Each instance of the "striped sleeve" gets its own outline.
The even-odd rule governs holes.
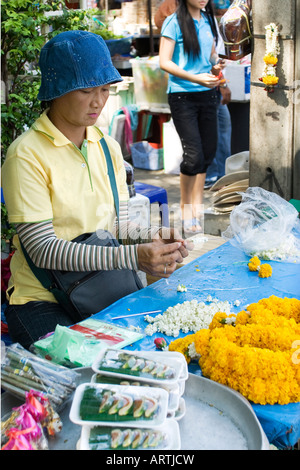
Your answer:
[[[87,271],[104,270],[123,269],[138,270],[137,244],[131,245],[121,245],[117,247],[106,247],[82,244],[57,238],[54,231],[52,220],[38,223],[26,223],[16,225],[18,236],[35,265],[42,268],[72,271]]]

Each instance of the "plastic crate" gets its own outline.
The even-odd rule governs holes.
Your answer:
[[[134,89],[136,104],[143,108],[169,108],[167,95],[168,81],[168,74],[159,67],[157,56],[153,58],[143,58],[131,59],[130,62],[132,66],[132,70],[134,79]]]
[[[123,76],[123,81],[110,85],[110,89],[109,98],[106,103],[97,122],[98,126],[107,130],[107,133],[110,125],[111,125],[112,119],[116,111],[117,111],[124,107],[131,105],[135,105],[134,85],[134,81],[133,77],[129,77]]]

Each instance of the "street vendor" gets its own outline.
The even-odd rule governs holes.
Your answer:
[[[103,39],[98,35],[84,31],[68,31],[57,35],[42,48],[39,62],[42,78],[38,96],[44,110],[32,127],[16,139],[9,148],[3,168],[3,189],[10,222],[15,224],[17,232],[14,242],[16,249],[11,262],[11,277],[8,290],[9,304],[5,313],[11,339],[27,348],[40,337],[54,330],[57,324],[68,326],[74,323],[52,294],[42,286],[29,267],[21,248],[20,241],[35,265],[42,268],[70,271],[88,271],[124,269],[139,270],[160,277],[169,277],[188,252],[185,242],[169,229],[167,239],[163,234],[163,228],[137,228],[128,218],[128,202],[129,198],[124,163],[119,144],[94,126],[109,96],[110,85],[123,79],[112,64],[109,52]],[[122,236],[122,244],[117,248],[76,244],[72,240],[81,234],[95,232],[100,228]],[[105,157],[99,141],[103,136],[111,154],[119,199],[119,222],[116,221],[114,201],[108,178]]]

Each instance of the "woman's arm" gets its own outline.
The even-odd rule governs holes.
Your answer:
[[[121,245],[117,247],[107,247],[81,244],[57,238],[51,220],[38,223],[25,223],[16,225],[18,235],[28,254],[37,267],[70,271],[88,271],[122,269],[140,270],[156,276],[167,277],[177,268],[177,263],[181,263],[183,258],[189,254],[182,239],[176,241],[173,236],[164,239],[157,235],[152,242],[141,244]]]
[[[219,85],[220,81],[217,77],[212,74],[208,73],[197,74],[193,74],[182,69],[172,60],[175,44],[175,40],[165,37],[161,37],[159,56],[160,60],[160,68],[173,75],[188,81],[196,83],[208,88],[213,88]]]
[[[89,271],[102,270],[125,269],[138,270],[137,257],[137,245],[133,245],[114,247],[106,247],[81,244],[65,240],[57,237],[55,233],[52,221],[43,221],[45,222],[17,224],[16,227],[18,235],[28,254],[36,266],[43,268],[71,271]]]

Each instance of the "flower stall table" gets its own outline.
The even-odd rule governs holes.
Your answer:
[[[143,330],[151,324],[144,320],[145,315],[139,315],[143,312],[165,312],[169,307],[173,307],[180,303],[193,300],[202,301],[206,304],[208,299],[230,304],[231,312],[236,314],[249,304],[274,295],[281,298],[287,297],[300,299],[300,265],[295,263],[268,261],[273,271],[272,277],[266,278],[261,278],[254,272],[249,271],[247,264],[250,258],[228,242],[205,254],[174,272],[168,280],[162,279],[136,293],[130,295],[118,301],[94,317],[126,327],[137,328]],[[300,436],[300,403],[292,403],[287,405],[262,405],[252,404],[254,410],[257,415],[270,442],[279,447],[286,447],[295,445]],[[133,344],[128,349],[139,349],[148,350],[155,349],[154,338],[164,337],[168,343],[176,338],[160,333],[154,333]],[[190,372],[201,375],[201,371],[198,365],[190,364]],[[186,289],[176,290],[181,283]],[[183,337],[187,334],[180,331],[179,337]],[[149,313],[149,317],[155,317],[157,313]]]

